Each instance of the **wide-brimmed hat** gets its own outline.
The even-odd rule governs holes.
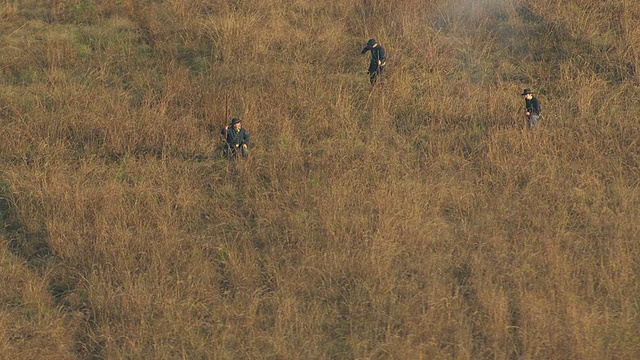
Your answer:
[[[372,38],[370,39],[369,39],[367,43],[367,47],[372,47],[378,42],[374,39]]]
[[[524,96],[529,94],[533,94],[530,89],[526,88],[521,95]]]
[[[241,122],[242,121],[238,118],[234,118],[230,121],[232,122],[230,123],[232,126],[236,124]]]

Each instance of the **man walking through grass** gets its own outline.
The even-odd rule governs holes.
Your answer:
[[[540,104],[537,98],[533,94],[530,89],[526,88],[521,95],[525,97],[525,114],[527,117],[527,124],[528,128],[537,127],[538,125],[541,113],[541,109]]]
[[[361,55],[364,55],[367,51],[371,51],[371,59],[368,71],[370,78],[371,85],[375,85],[379,77],[381,81],[385,69],[386,61],[386,56],[384,48],[373,38],[368,41],[366,47],[361,51]]]
[[[224,152],[230,159],[237,157],[240,155],[244,157],[249,155],[248,154],[249,135],[241,125],[241,120],[237,118],[233,118],[230,124],[222,128],[221,133],[225,141]]]

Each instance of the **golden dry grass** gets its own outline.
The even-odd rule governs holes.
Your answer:
[[[638,74],[640,5],[630,0],[483,0],[421,1],[417,0],[121,1],[9,1],[0,4],[0,212],[4,226],[0,233],[0,358],[13,359],[256,359],[634,359],[640,357],[640,181]],[[229,167],[219,153],[219,130],[233,115],[242,118],[253,142],[250,158]],[[386,83],[369,93],[365,59],[358,54],[369,37],[375,37],[387,48],[389,66]],[[541,100],[545,117],[537,131],[526,131],[520,92],[529,86]]]

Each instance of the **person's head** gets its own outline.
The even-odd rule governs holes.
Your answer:
[[[241,126],[241,120],[237,118],[233,118],[231,122],[231,126],[235,128],[235,129],[239,129]]]
[[[368,48],[373,48],[377,46],[378,44],[376,40],[372,38],[368,40],[367,45]]]
[[[533,94],[530,89],[526,88],[528,89],[524,89],[523,93],[521,95],[526,99],[532,99],[533,95]]]

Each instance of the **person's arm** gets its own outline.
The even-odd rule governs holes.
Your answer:
[[[224,126],[221,130],[221,134],[225,139],[226,140],[228,132],[228,126]]]
[[[386,54],[384,49],[381,45],[380,47],[379,52],[379,65],[385,65],[386,59]]]
[[[247,147],[246,146],[248,145],[250,140],[249,137],[248,133],[243,128],[243,146]]]
[[[361,52],[361,55],[363,55],[368,51],[371,49],[369,47],[365,47]]]

